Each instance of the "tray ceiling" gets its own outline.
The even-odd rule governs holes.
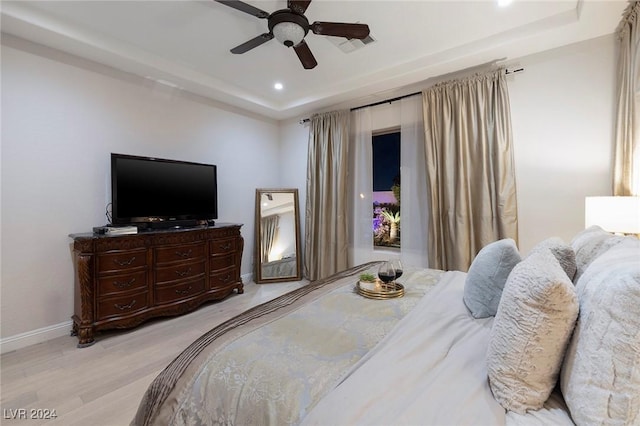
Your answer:
[[[305,13],[310,21],[361,22],[369,25],[374,42],[347,53],[336,45],[345,40],[309,33],[305,38],[319,64],[312,70],[304,70],[293,51],[273,40],[242,55],[231,55],[230,49],[266,31],[266,22],[213,1],[19,1],[3,0],[2,5],[2,32],[82,57],[171,86],[207,97],[275,119],[297,118],[333,105],[355,102],[390,93],[433,77],[498,59],[509,59],[613,33],[626,6],[626,1],[515,1],[507,7],[499,7],[496,1],[344,1],[314,0]],[[268,12],[286,7],[286,0],[246,2]],[[273,89],[276,82],[283,83],[282,91]]]

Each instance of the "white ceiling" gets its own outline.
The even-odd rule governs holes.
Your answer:
[[[309,21],[359,22],[368,24],[375,42],[351,53],[344,53],[327,37],[309,33],[305,38],[319,64],[312,70],[304,70],[294,52],[273,40],[242,55],[230,54],[230,49],[268,30],[267,22],[214,1],[167,0],[163,1],[53,1],[2,0],[2,27],[3,32],[145,77],[171,83],[182,89],[275,119],[299,118],[337,104],[360,103],[401,92],[406,87],[433,77],[503,58],[509,60],[552,48],[613,33],[627,4],[617,0],[515,1],[507,7],[499,7],[496,0],[468,1],[379,1],[357,0],[346,1],[314,0],[305,13]],[[286,0],[246,2],[270,13],[286,6]],[[284,89],[276,92],[274,82],[282,82]]]

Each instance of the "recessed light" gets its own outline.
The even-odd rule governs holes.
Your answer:
[[[274,88],[277,90],[282,90],[284,86],[283,85],[282,83],[278,82],[277,82],[274,84]]]
[[[510,5],[513,1],[514,0],[497,0],[498,6],[501,7],[505,7]]]

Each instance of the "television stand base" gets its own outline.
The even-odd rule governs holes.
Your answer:
[[[192,218],[192,220],[172,220],[151,222],[139,223],[135,224],[141,229],[148,230],[158,229],[181,228],[196,227],[200,222]]]

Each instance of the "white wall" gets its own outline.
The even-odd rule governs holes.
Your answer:
[[[558,236],[568,242],[576,233],[584,228],[584,197],[590,195],[612,195],[612,160],[614,133],[616,62],[614,36],[608,36],[522,58],[519,62],[527,69],[524,73],[515,75],[509,83],[517,185],[520,247],[521,251],[528,252],[535,243],[547,237]]]
[[[41,340],[37,333],[64,334],[69,332],[68,322],[73,312],[73,267],[69,234],[91,231],[92,227],[106,223],[105,208],[110,199],[110,152],[115,152],[209,163],[218,165],[219,222],[242,223],[245,246],[242,263],[242,274],[252,273],[255,187],[279,186],[278,169],[279,127],[277,122],[242,114],[208,100],[151,84],[146,79],[138,78],[46,48],[3,37],[1,73],[2,95],[2,231],[1,308],[3,351],[10,347],[16,336]]]
[[[508,77],[513,131],[519,218],[519,247],[524,254],[545,237],[558,236],[568,242],[579,231],[584,228],[584,197],[588,195],[610,195],[612,178],[612,157],[615,107],[615,45],[613,36],[608,36],[509,61],[524,66],[525,72]],[[372,119],[374,130],[391,128],[400,125],[400,104],[396,102],[372,108]],[[306,145],[308,128],[293,122],[283,124],[281,145],[286,147]],[[284,150],[283,169],[302,160],[300,151],[290,152]],[[306,180],[303,172],[289,178],[301,185]]]

